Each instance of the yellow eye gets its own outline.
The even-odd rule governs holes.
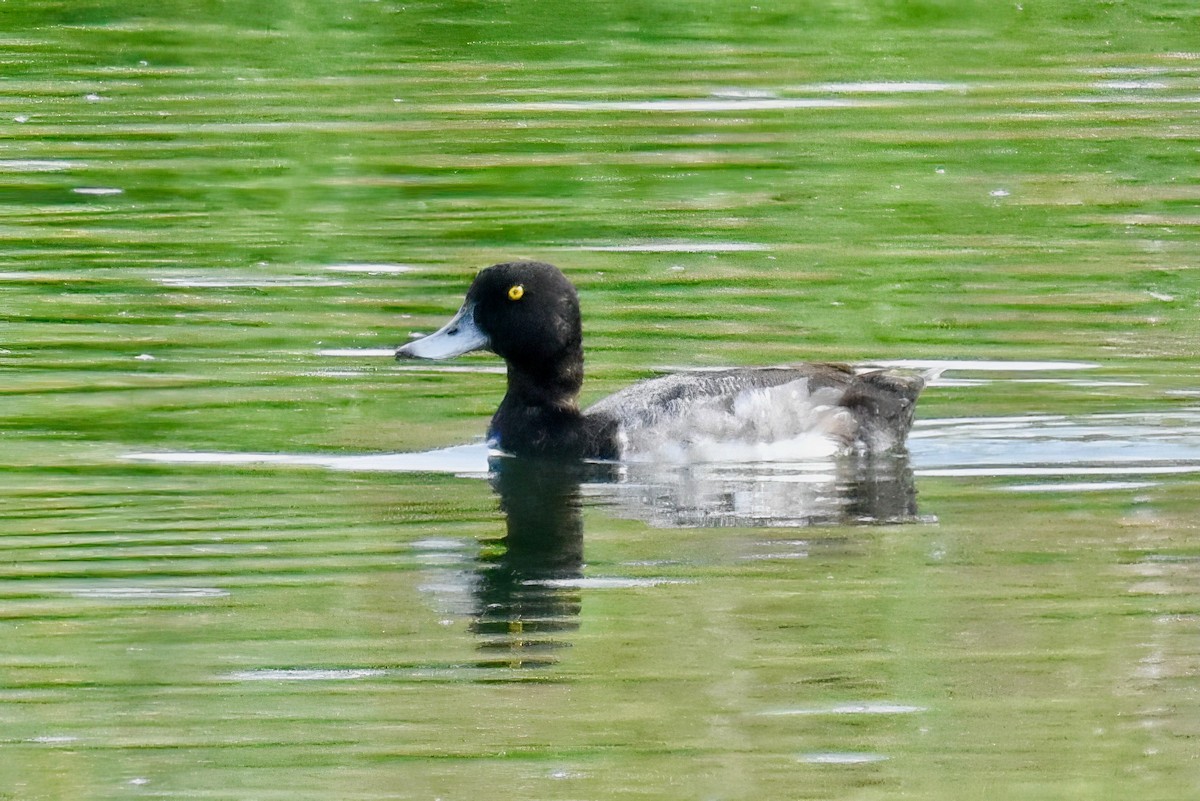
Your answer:
[[[524,296],[524,287],[518,283],[509,288],[508,293],[508,298],[512,301],[518,301]]]

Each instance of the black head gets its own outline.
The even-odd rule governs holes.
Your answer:
[[[474,323],[488,338],[490,350],[512,363],[535,364],[560,358],[565,351],[577,351],[581,346],[581,325],[578,298],[575,288],[555,266],[541,262],[512,262],[494,265],[480,272],[467,293],[466,304],[473,304]]]
[[[565,276],[554,265],[538,262],[508,262],[487,267],[476,276],[458,313],[437,332],[403,346],[397,353],[398,358],[450,358],[473,350],[488,349],[528,372],[541,373],[553,364],[576,359],[581,352],[581,324],[577,293]]]

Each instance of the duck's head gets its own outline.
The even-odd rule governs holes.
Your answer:
[[[489,349],[509,362],[540,373],[539,366],[547,366],[581,350],[581,327],[579,305],[575,288],[555,266],[541,262],[510,262],[491,266],[479,272],[471,286],[459,311],[439,331],[399,347],[396,358],[446,359],[476,350]]]

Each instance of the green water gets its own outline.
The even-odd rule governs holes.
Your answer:
[[[0,4],[0,799],[431,799],[1183,799],[1200,795],[1200,544],[1200,322],[1200,11],[1193,2],[462,3],[33,2]],[[489,482],[451,464],[418,472],[343,461],[354,456],[413,453],[478,440],[503,389],[491,357],[465,357],[458,372],[373,355],[446,320],[478,267],[520,257],[559,263],[582,291],[590,400],[663,368],[817,360],[987,360],[949,372],[922,397],[911,453],[917,512],[902,524],[755,525],[743,515],[714,515],[725,527],[682,527],[668,514],[693,483],[641,495],[534,475]],[[248,452],[284,460],[235,463]]]

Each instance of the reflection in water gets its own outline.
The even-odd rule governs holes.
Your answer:
[[[506,533],[502,538],[486,544],[477,564],[476,607],[471,629],[482,637],[482,648],[497,652],[497,660],[511,666],[534,667],[553,662],[551,652],[564,644],[558,635],[577,629],[581,592],[571,581],[582,578],[583,536],[580,483],[610,473],[611,466],[497,457],[489,460],[492,484],[506,518]]]
[[[620,483],[593,488],[594,494],[612,504],[615,513],[661,527],[787,527],[907,522],[917,520],[916,492],[912,471],[906,454],[849,455],[836,459],[797,463],[762,462],[741,464],[721,463],[674,465],[631,464],[624,468]]]
[[[540,667],[554,662],[553,651],[564,646],[563,635],[578,629],[583,571],[582,489],[619,513],[660,526],[794,526],[915,520],[916,506],[912,472],[904,456],[886,455],[800,465],[698,465],[657,469],[653,466],[565,462],[496,456],[490,459],[491,480],[507,522],[504,536],[485,544],[475,566],[471,631],[481,636],[481,648],[495,655],[486,663],[517,667]]]

